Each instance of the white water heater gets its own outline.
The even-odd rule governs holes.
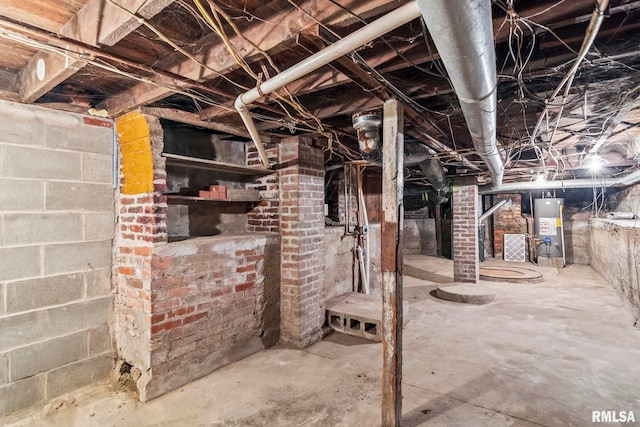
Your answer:
[[[535,238],[537,253],[537,259],[538,265],[552,267],[565,267],[564,228],[563,222],[564,198],[544,198],[534,200]]]

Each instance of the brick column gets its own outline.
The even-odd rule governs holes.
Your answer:
[[[121,361],[131,365],[142,400],[146,399],[146,386],[151,377],[150,343],[151,337],[153,296],[151,287],[152,271],[152,256],[155,244],[167,242],[166,220],[166,197],[161,194],[166,188],[166,178],[164,170],[164,159],[160,157],[163,145],[163,133],[159,119],[133,112],[118,119],[116,123],[120,155],[120,189],[116,205],[117,211],[117,226],[114,244],[114,277],[116,292],[114,306],[114,332],[118,356]]]
[[[462,180],[454,182],[453,193],[453,234],[452,238],[454,265],[454,282],[464,282],[477,283],[479,279],[478,229],[478,192],[477,185],[469,181]]]
[[[323,210],[324,200],[324,159],[322,150],[310,146],[310,140],[306,138],[292,137],[282,141],[280,148],[280,163],[283,167],[280,172],[281,266],[281,342],[302,348],[321,339],[325,315],[324,270],[323,242],[324,220]]]

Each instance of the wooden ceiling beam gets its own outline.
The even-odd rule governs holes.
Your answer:
[[[107,1],[101,0],[91,0],[62,27],[61,35],[68,39],[80,42],[86,45],[114,44],[136,29],[141,24],[135,17]],[[33,102],[83,68],[88,62],[83,59],[78,59],[78,54],[82,55],[83,51],[66,47],[77,54],[66,54],[48,51],[40,51],[19,71],[19,82],[20,100],[25,103]],[[119,4],[128,11],[139,13],[146,18],[151,18],[172,2],[172,0],[119,0]]]
[[[134,14],[149,20],[173,2],[173,0],[89,0],[85,6],[70,20],[64,25],[61,31],[62,36],[93,46],[103,45],[110,46],[114,45],[136,29],[142,24]]]
[[[0,67],[0,98],[11,101],[19,101],[20,97],[18,83],[16,74],[10,71],[4,69]]]
[[[265,51],[273,54],[284,50],[294,43],[298,34],[317,25],[318,21],[323,22],[328,21],[336,23],[352,17],[345,15],[343,7],[347,9],[364,4],[358,0],[351,0],[341,3],[342,7],[319,0],[305,0],[296,7],[288,10],[279,10],[270,14],[268,20],[260,23],[256,20],[237,24],[244,37],[233,34],[228,35],[231,43],[247,62],[251,63],[253,59],[262,58],[260,51]],[[211,79],[227,73],[239,67],[225,45],[213,34],[204,38],[198,44],[207,47],[194,56],[199,63],[185,57],[181,54],[172,55],[160,65],[164,69],[191,79],[202,81]],[[136,108],[141,105],[147,105],[171,95],[171,90],[148,84],[140,84],[107,100],[101,107],[107,109],[111,116],[116,116]],[[365,3],[366,8],[378,7],[385,2],[379,1]]]

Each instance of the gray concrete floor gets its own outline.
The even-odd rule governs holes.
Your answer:
[[[405,256],[405,263],[427,271],[420,279],[404,276],[404,299],[409,302],[408,322],[404,330],[403,426],[591,426],[591,410],[633,411],[640,422],[640,330],[632,326],[634,319],[630,307],[624,304],[611,286],[588,266],[573,265],[564,269],[540,268],[525,263],[521,266],[541,270],[547,280],[537,284],[488,283],[498,294],[497,302],[480,306],[457,304],[434,299],[430,293],[438,283],[452,280],[452,262],[447,260],[421,256]],[[6,424],[18,426],[375,426],[380,424],[381,345],[335,334],[304,350],[276,347],[254,355],[148,403],[139,403],[130,395],[103,382],[7,420]]]

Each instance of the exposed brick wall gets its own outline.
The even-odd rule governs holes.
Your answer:
[[[45,108],[0,101],[0,417],[35,404],[39,404],[108,376],[112,372],[114,355],[109,325],[112,314],[111,273],[112,243],[115,226],[113,176],[113,121],[50,110]]]
[[[452,239],[454,262],[454,282],[464,282],[477,283],[479,279],[478,228],[478,191],[476,185],[463,181],[454,184],[453,190],[452,213],[453,226]]]
[[[151,332],[152,305],[151,297],[152,259],[154,244],[167,243],[166,214],[166,197],[161,194],[166,189],[166,178],[164,170],[164,160],[160,155],[163,148],[163,132],[158,118],[132,113],[117,120],[116,125],[120,154],[120,192],[117,202],[118,219],[114,252],[114,273],[116,289],[114,331],[119,358],[134,367],[140,374],[138,381],[139,389],[143,391],[151,377],[149,347]]]
[[[527,220],[522,216],[521,209],[521,194],[499,194],[494,197],[494,204],[504,199],[511,199],[512,203],[497,210],[493,216],[493,224],[494,232],[493,236],[494,252],[494,258],[502,257],[504,246],[504,234],[527,234]]]
[[[151,380],[141,392],[142,399],[151,399],[205,375],[222,366],[245,357],[276,343],[279,335],[278,286],[279,251],[277,235],[258,235],[219,237],[214,240],[205,237],[187,240],[157,247],[152,260],[151,303]]]
[[[197,238],[168,244],[167,225],[167,199],[163,194],[167,188],[166,161],[161,155],[164,148],[164,133],[158,118],[131,113],[118,121],[119,144],[122,154],[120,171],[121,191],[118,202],[119,219],[114,261],[117,287],[115,330],[119,358],[133,367],[140,399],[144,401],[154,398],[207,374],[218,368],[276,343],[279,338],[279,288],[280,270],[279,235],[251,234]],[[275,191],[275,227],[268,230],[279,230],[277,211],[278,207],[277,173],[256,181],[255,186],[265,184],[262,194]],[[132,177],[127,175],[136,168],[127,166],[130,162],[142,165],[142,169],[152,171],[152,175],[135,172]],[[269,147],[271,155],[277,158],[275,147]],[[135,190],[142,193],[128,194]]]
[[[254,232],[280,232],[279,211],[279,179],[278,175],[275,171],[273,174],[262,177],[247,184],[247,189],[255,189],[259,191],[262,201],[247,214],[247,231]],[[248,166],[257,167],[263,167],[257,150],[253,144],[247,146],[246,153]],[[274,144],[269,144],[264,147],[271,165],[278,163],[278,146]]]
[[[281,180],[280,184],[281,196],[280,204],[281,226],[281,249],[282,255],[281,274],[281,342],[303,348],[321,338],[325,315],[324,268],[323,246],[324,236],[324,158],[322,150],[310,146],[310,139],[293,137],[282,141],[280,148],[280,162],[284,167],[280,172]]]

